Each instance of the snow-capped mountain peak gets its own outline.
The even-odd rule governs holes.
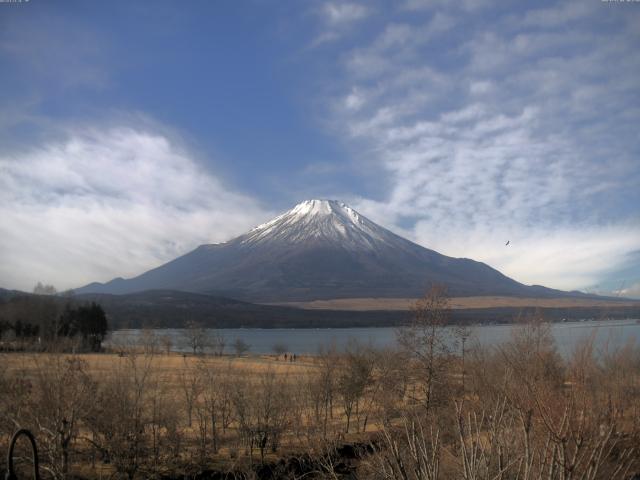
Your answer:
[[[356,220],[359,216],[352,208],[341,202],[334,200],[326,200],[312,199],[301,202],[288,211],[289,214],[302,216],[307,215],[329,215],[333,213],[337,214],[346,213]]]
[[[301,202],[290,210],[268,222],[260,225],[241,238],[242,244],[253,245],[270,241],[276,241],[283,243],[316,242],[320,241],[338,243],[343,247],[349,249],[362,248],[373,249],[378,242],[388,243],[395,235],[383,228],[370,221],[347,205],[335,200],[326,200],[312,199]]]

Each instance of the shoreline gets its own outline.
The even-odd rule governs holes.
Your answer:
[[[368,329],[397,329],[411,326],[407,324],[401,324],[399,325],[387,325],[353,326],[354,325],[321,327],[313,326],[306,327],[302,326],[283,327],[279,326],[271,327],[266,326],[262,327],[248,327],[244,326],[234,327],[212,327],[204,326],[204,330],[222,330],[271,331],[285,331],[296,330],[303,331],[354,330],[359,329],[363,330]],[[549,320],[545,322],[552,325],[563,324],[587,327],[591,325],[579,325],[582,324],[592,324],[598,322],[605,324],[604,326],[610,327],[634,325],[640,323],[640,318],[634,318],[620,319],[616,318],[606,319],[555,320]],[[471,328],[482,327],[504,327],[520,325],[523,322],[511,321],[509,322],[488,322],[466,323],[464,325]],[[110,332],[137,332],[147,330],[186,330],[186,327],[160,327],[148,326],[150,327],[130,328],[115,328]],[[461,323],[452,322],[445,325],[447,327],[456,327]]]

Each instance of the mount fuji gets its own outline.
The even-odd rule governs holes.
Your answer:
[[[421,296],[434,283],[445,285],[452,296],[490,296],[554,297],[580,294],[559,291],[537,286],[525,286],[485,264],[470,259],[448,257],[418,245],[376,224],[343,203],[332,200],[308,200],[268,222],[258,226],[247,233],[224,243],[203,245],[176,259],[131,279],[118,278],[106,283],[93,283],[79,289],[76,293],[98,293],[121,294],[160,289],[222,295],[252,302],[287,302],[353,298],[413,298]]]

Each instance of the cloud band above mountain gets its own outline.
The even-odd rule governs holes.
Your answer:
[[[29,290],[39,280],[55,283],[59,289],[72,287],[96,280],[108,280],[117,276],[130,276],[157,265],[202,243],[223,241],[257,224],[267,216],[255,200],[232,191],[200,166],[168,136],[130,127],[108,127],[104,129],[93,128],[69,130],[65,137],[21,152],[0,156],[0,238],[0,276],[4,285]]]

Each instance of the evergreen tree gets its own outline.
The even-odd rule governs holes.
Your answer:
[[[93,351],[99,351],[103,340],[108,330],[108,324],[105,312],[99,304],[93,302],[89,305],[81,305],[74,308],[68,303],[60,319],[58,330],[58,335],[69,337],[73,337],[77,335],[81,335],[84,343]]]

